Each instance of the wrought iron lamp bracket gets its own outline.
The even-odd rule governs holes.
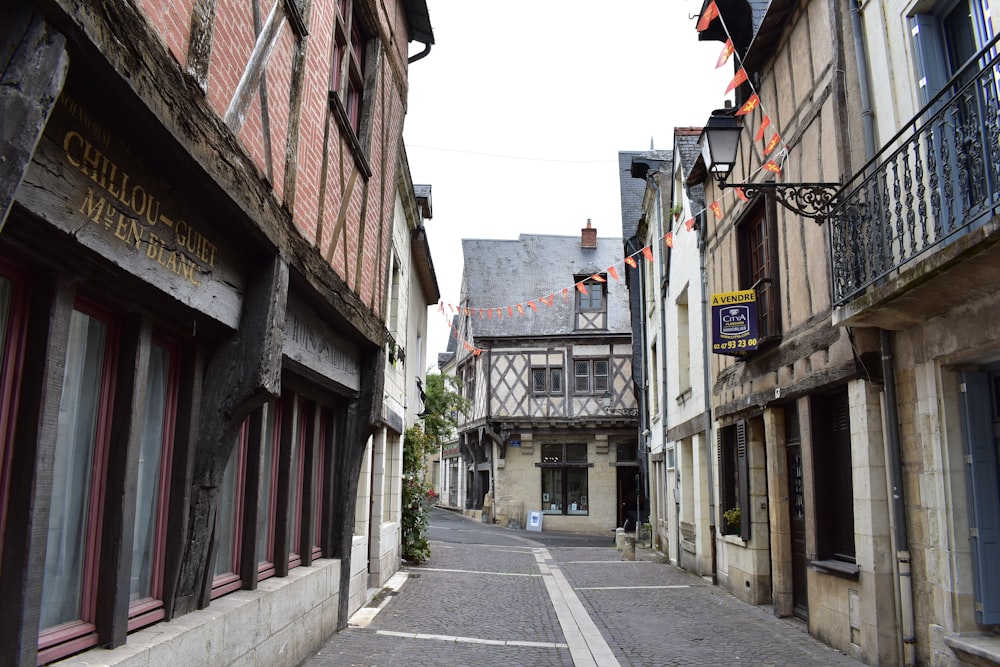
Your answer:
[[[822,224],[835,208],[836,195],[843,186],[839,183],[780,183],[772,182],[750,183],[727,183],[721,180],[719,188],[740,188],[749,200],[761,194],[770,193],[778,203],[795,214],[813,219],[817,224]]]

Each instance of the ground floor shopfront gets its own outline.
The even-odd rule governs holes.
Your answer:
[[[359,302],[334,308],[303,265],[287,259],[195,166],[170,157],[183,153],[121,104],[95,79],[70,72],[0,233],[0,517],[2,664],[28,666],[86,652],[78,660],[137,665],[165,659],[221,665],[255,656],[258,664],[295,665],[347,619],[359,471],[377,419],[383,353],[374,333],[382,329]],[[389,563],[394,553],[387,547],[374,555]],[[309,255],[303,246],[288,255]],[[368,564],[367,542],[360,563]]]

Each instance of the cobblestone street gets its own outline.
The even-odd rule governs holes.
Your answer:
[[[664,563],[656,551],[638,547],[635,561],[624,560],[609,536],[581,536],[502,529],[435,508],[431,522],[432,558],[420,567],[405,566],[374,601],[352,618],[350,627],[331,638],[303,667],[391,667],[401,665],[613,666],[700,665],[857,665],[861,664],[811,638],[800,621],[775,618],[769,608],[750,606],[703,580]]]

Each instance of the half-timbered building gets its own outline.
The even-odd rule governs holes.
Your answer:
[[[486,512],[487,518],[503,525],[525,526],[529,514],[536,511],[543,529],[599,533],[638,519],[637,411],[632,379],[632,343],[627,291],[617,272],[624,265],[621,238],[599,238],[589,221],[579,237],[522,234],[517,240],[463,240],[464,267],[456,372],[473,407],[459,424],[459,443],[466,465],[466,509]]]
[[[0,8],[0,350],[0,600],[0,665],[47,664],[84,651],[86,664],[149,664],[155,662],[297,664],[331,632],[346,625],[358,475],[368,439],[385,420],[382,407],[392,232],[411,41],[434,42],[423,0],[314,2],[294,0],[162,2],[158,0],[76,2],[16,0]]]

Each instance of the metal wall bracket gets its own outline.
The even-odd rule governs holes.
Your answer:
[[[839,183],[781,183],[771,182],[730,184],[723,181],[719,183],[719,188],[740,188],[749,200],[761,194],[770,193],[782,206],[796,214],[813,219],[818,224],[822,224],[834,209],[835,196],[843,186]]]

